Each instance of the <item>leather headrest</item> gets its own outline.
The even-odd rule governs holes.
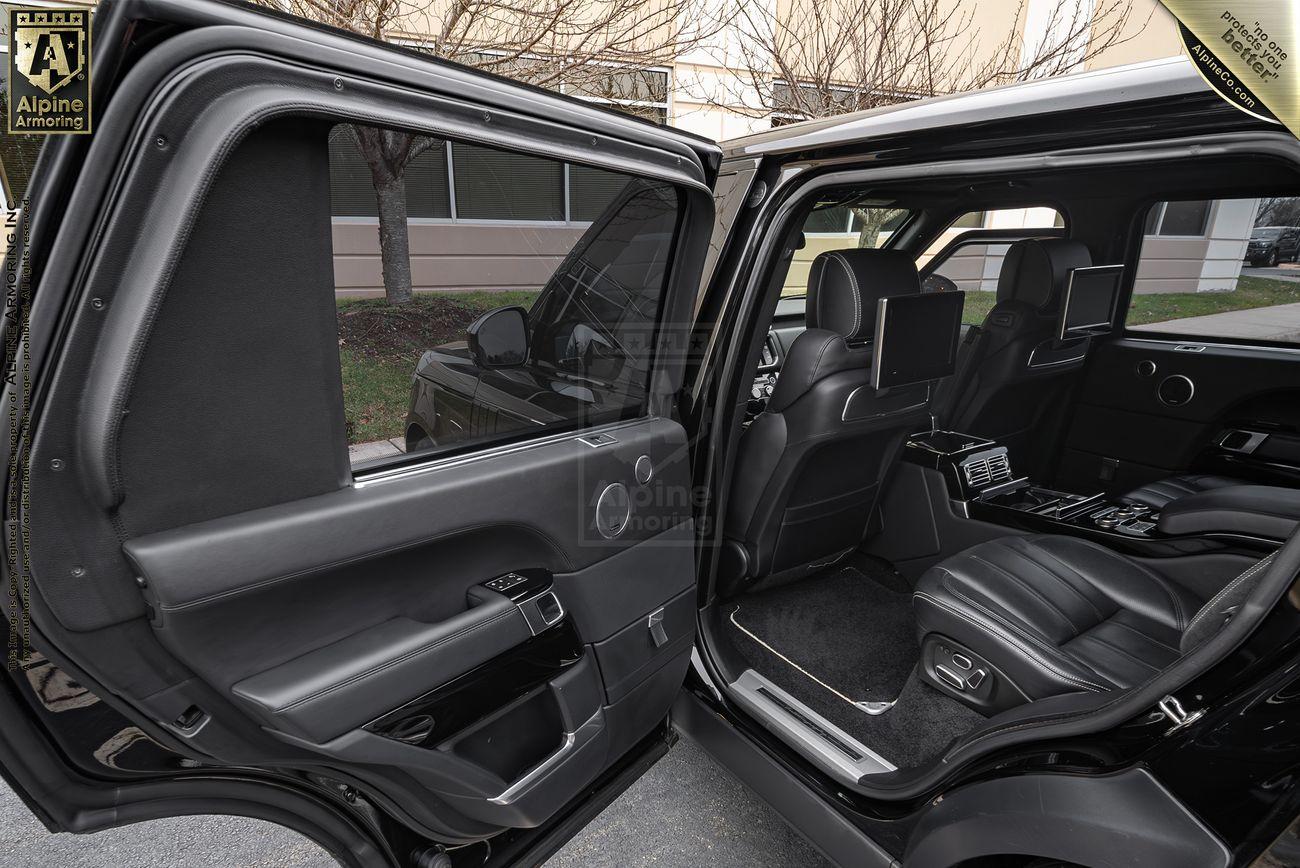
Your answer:
[[[1020,240],[1010,245],[1002,265],[997,290],[997,302],[1018,301],[1042,311],[1053,310],[1065,289],[1071,269],[1092,266],[1089,250],[1082,242],[1057,238]]]
[[[885,297],[921,293],[920,281],[914,261],[909,255],[896,251],[865,248],[851,248],[826,252],[817,256],[812,263],[806,299],[806,324],[809,329],[824,329],[836,332],[850,342],[871,339],[874,332],[878,300]]]

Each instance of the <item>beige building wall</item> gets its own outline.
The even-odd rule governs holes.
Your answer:
[[[479,221],[411,221],[410,229],[413,277],[417,290],[506,289],[539,288],[585,228],[585,224],[486,224]],[[719,32],[706,44],[679,57],[666,67],[669,78],[668,122],[672,126],[719,141],[770,128],[772,123],[741,69],[744,54],[736,27]],[[969,16],[969,32],[979,36],[953,64],[977,65],[1011,36],[1027,51],[1046,34],[1028,31],[1041,26],[1054,0],[943,0],[960,15]],[[375,219],[336,218],[334,228],[336,290],[340,296],[363,296],[383,294]],[[1134,0],[1124,37],[1128,40],[1086,63],[1089,70],[1179,54],[1181,47],[1172,18],[1156,0]],[[795,257],[784,289],[788,293],[804,292],[810,263],[819,252],[856,245],[856,234],[813,234]],[[1002,251],[991,247],[980,253],[968,250],[960,260],[962,288],[989,289],[995,286]],[[760,3],[786,20],[806,13],[807,0],[739,0],[755,8]],[[998,212],[999,225],[1035,226],[1043,221],[1029,210]],[[417,43],[424,41],[437,16],[406,25],[405,39]],[[1173,245],[1163,267],[1190,270],[1200,267],[1201,258],[1177,266],[1178,252]],[[949,229],[923,258],[922,263],[962,230]],[[730,0],[705,0],[722,12]],[[1080,3],[1089,11],[1099,0],[1060,0]],[[1205,288],[1212,284],[1198,273],[1195,286]]]
[[[457,222],[413,219],[408,226],[413,287],[416,291],[449,290],[540,290],[585,230],[588,224],[523,224],[507,225],[473,221]],[[382,269],[379,255],[377,220],[366,218],[334,218],[332,231],[336,296],[343,297],[370,297],[383,295]]]

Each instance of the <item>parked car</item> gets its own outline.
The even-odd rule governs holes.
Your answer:
[[[1253,266],[1261,266],[1274,267],[1283,261],[1295,262],[1300,256],[1300,227],[1256,227],[1250,237],[1244,259]]]
[[[1161,227],[1231,219],[1221,202],[1300,193],[1300,145],[1282,128],[1231,108],[1180,58],[780,127],[722,145],[404,50],[230,3],[119,0],[97,13],[95,135],[50,138],[33,182],[21,254],[32,269],[2,323],[8,355],[5,476],[11,663],[0,697],[0,762],[7,782],[51,830],[83,833],[184,813],[234,813],[291,826],[350,867],[540,864],[682,737],[695,740],[837,865],[1217,866],[1285,863],[1295,855],[1300,698],[1299,361],[1285,303],[1211,335],[1180,306],[1135,290],[1150,208],[1169,202]],[[456,346],[429,349],[415,378],[408,453],[352,467],[347,457],[327,174],[329,129],[352,120],[622,173],[632,178],[565,255],[542,251],[555,271],[536,303],[486,313]],[[964,214],[1051,210],[1042,226],[953,237]],[[854,214],[892,227],[878,248],[860,246]],[[489,249],[452,252],[497,268]]]

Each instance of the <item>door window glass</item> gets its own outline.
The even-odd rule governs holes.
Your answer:
[[[621,173],[472,144],[357,131],[340,124],[329,139],[335,287],[348,443],[354,466],[420,450],[439,450],[492,441],[528,430],[595,425],[643,412],[656,322],[676,232],[680,204],[674,187]],[[513,306],[520,310],[498,316],[471,336],[469,326],[490,310]],[[408,158],[394,173],[394,154]]]
[[[1047,207],[1031,207],[967,212],[956,220],[933,241],[918,261],[922,267],[942,253],[942,259],[932,265],[931,274],[950,282],[958,289],[966,292],[962,323],[979,325],[996,302],[996,290],[1004,259],[1013,239],[1017,237],[1030,238],[1045,233],[1059,234],[1064,225],[1064,218],[1056,209]],[[964,241],[963,236],[978,230],[995,230],[1003,235],[996,241],[985,241],[976,236]]]
[[[1300,344],[1300,221],[1300,197],[1268,196],[1245,198],[1159,202],[1150,208],[1143,223],[1143,238],[1126,320],[1127,328],[1137,332],[1250,342]]]

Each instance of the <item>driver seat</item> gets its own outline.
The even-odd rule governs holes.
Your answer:
[[[775,575],[796,577],[813,571],[856,547],[864,537],[884,479],[910,433],[928,426],[928,383],[877,391],[871,385],[872,344],[879,298],[920,293],[919,275],[911,257],[891,250],[847,249],[821,253],[812,263],[806,300],[806,330],[792,342],[769,403],[741,435],[733,486],[724,527],[733,577],[754,580]]]

